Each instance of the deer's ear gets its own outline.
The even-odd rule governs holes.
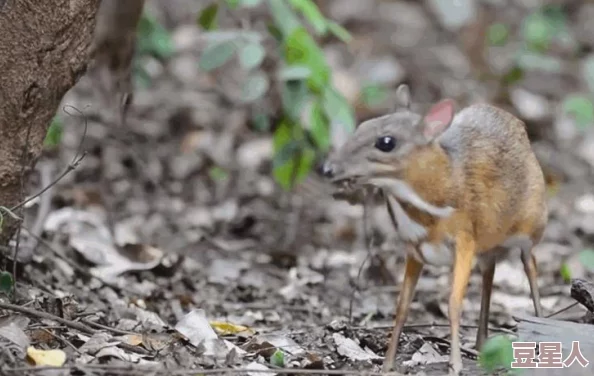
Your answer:
[[[431,107],[423,119],[424,124],[423,133],[426,138],[430,140],[434,139],[447,129],[453,120],[455,109],[455,102],[451,99],[444,99]]]
[[[395,108],[397,109],[401,108],[405,109],[409,109],[410,108],[411,100],[410,90],[408,85],[406,84],[402,84],[397,88],[396,93],[396,99]]]

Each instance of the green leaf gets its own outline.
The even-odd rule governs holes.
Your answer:
[[[295,29],[299,28],[301,25],[297,16],[291,7],[287,4],[285,0],[268,0],[269,5],[273,20],[278,28],[285,37],[289,35],[295,31]]]
[[[563,62],[559,58],[552,56],[546,55],[536,52],[525,50],[520,50],[517,56],[517,63],[520,68],[527,70],[537,70],[544,71],[550,73],[561,73],[563,66]]]
[[[569,266],[567,263],[563,263],[561,266],[560,270],[560,274],[564,282],[568,283],[570,282],[572,278],[572,274]]]
[[[289,190],[293,187],[293,183],[297,184],[308,175],[313,166],[315,155],[315,151],[305,146],[303,131],[302,127],[298,124],[290,122],[288,119],[284,119],[279,125],[275,131],[273,137],[273,142],[275,153],[273,161],[273,175],[278,184],[285,190]]]
[[[301,27],[294,30],[286,39],[284,47],[284,53],[286,62],[289,66],[294,65],[299,65],[306,66],[310,69],[312,73],[308,80],[308,84],[316,91],[321,91],[330,84],[330,69],[326,62],[325,57],[322,51],[305,28]]]
[[[509,31],[507,25],[500,23],[495,23],[490,25],[487,32],[487,39],[489,44],[493,46],[500,46],[505,45],[508,39],[509,35]]]
[[[63,132],[63,126],[58,118],[54,117],[48,129],[46,136],[44,140],[44,146],[46,147],[53,148],[59,145],[61,141]]]
[[[239,52],[239,60],[242,67],[249,70],[259,66],[262,62],[265,56],[265,51],[263,47],[260,43],[251,43],[244,46]]]
[[[232,9],[236,9],[240,4],[241,0],[226,0],[226,3],[228,7]]]
[[[133,78],[135,87],[145,88],[146,89],[150,87],[152,82],[151,77],[140,61],[140,59],[134,59],[133,64],[133,74],[134,74]]]
[[[327,30],[327,22],[325,18],[320,11],[316,4],[310,0],[290,0],[291,5],[296,9],[303,14],[303,15],[312,26],[317,34],[324,35]]]
[[[233,56],[235,52],[236,48],[236,44],[232,41],[225,41],[220,43],[214,44],[206,48],[203,52],[199,61],[199,67],[204,71],[210,71],[220,67],[230,60]]]
[[[198,18],[198,22],[201,27],[205,30],[211,30],[217,28],[217,16],[219,7],[217,3],[213,3],[202,10]]]
[[[279,78],[284,81],[297,80],[302,80],[306,79],[310,77],[312,72],[310,68],[306,66],[298,65],[291,66],[286,66],[280,69],[279,74]]]
[[[281,350],[277,349],[276,350],[270,358],[270,363],[275,366],[278,367],[284,367],[285,363],[284,357],[284,353]]]
[[[574,94],[566,97],[563,103],[563,109],[566,114],[573,116],[576,122],[578,127],[583,128],[590,126],[594,123],[594,106],[591,100],[586,96]]]
[[[292,121],[297,122],[299,121],[303,107],[310,97],[310,93],[304,81],[288,81],[282,86],[281,97],[284,112]]]
[[[582,75],[587,84],[588,87],[590,92],[594,93],[594,54],[592,54],[585,58],[583,62],[582,69]]]
[[[535,51],[544,51],[548,49],[551,41],[566,29],[566,18],[563,11],[559,6],[544,6],[540,11],[532,13],[525,18],[522,24],[522,35],[529,48]]]
[[[255,129],[261,132],[267,132],[269,131],[271,126],[270,122],[270,118],[267,114],[263,113],[254,113],[252,117],[252,122],[254,126]]]
[[[150,54],[162,59],[170,57],[173,53],[173,44],[169,33],[156,19],[147,13],[143,13],[138,23],[137,32],[138,37],[137,42],[138,50],[140,54]]]
[[[583,266],[591,272],[594,272],[594,250],[592,249],[586,249],[584,250],[583,250],[579,253],[578,258]]]
[[[361,95],[363,103],[367,106],[372,108],[380,105],[388,98],[387,88],[377,84],[368,84],[363,87]]]
[[[539,51],[546,50],[552,38],[552,31],[545,17],[540,12],[536,12],[529,15],[524,19],[522,27],[522,32],[524,40],[527,42],[530,48]]]
[[[1,273],[0,271],[0,292],[2,292],[6,294],[10,294],[12,292],[14,285],[14,280],[12,274],[6,271],[2,271]]]
[[[352,39],[352,37],[350,33],[343,27],[337,23],[333,21],[331,21],[327,24],[328,30],[328,31],[345,43],[349,43]]]
[[[514,360],[513,352],[512,341],[508,336],[502,335],[497,335],[487,339],[482,348],[479,355],[479,363],[483,369],[484,369],[488,372],[492,372],[501,367],[507,369],[511,369],[511,364]]]
[[[523,78],[524,74],[524,72],[522,68],[518,66],[515,66],[509,70],[502,78],[502,80],[505,84],[510,85],[519,81]]]
[[[261,4],[262,2],[262,0],[241,0],[241,5],[248,8],[255,7]]]
[[[271,35],[279,44],[282,43],[283,39],[283,34],[281,29],[275,25],[271,23],[270,22],[267,26],[268,31]]]
[[[311,125],[310,132],[319,149],[323,151],[327,151],[330,147],[330,127],[327,119],[325,115],[322,107],[319,102],[315,102],[311,108],[310,119]]]
[[[208,173],[211,179],[214,180],[218,181],[228,179],[229,175],[227,171],[217,166],[213,166],[215,167],[210,168]]]
[[[337,91],[334,88],[327,86],[323,93],[323,105],[325,113],[332,122],[337,122],[343,125],[348,131],[352,132],[356,127],[354,115],[352,109],[344,97]]]
[[[241,97],[242,100],[247,103],[255,101],[259,99],[266,93],[269,88],[269,81],[266,75],[262,72],[256,72],[254,75],[248,76],[244,83],[243,82]]]

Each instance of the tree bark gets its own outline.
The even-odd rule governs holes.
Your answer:
[[[0,161],[0,206],[10,208],[23,200],[22,179],[26,179],[41,153],[47,129],[64,95],[85,72],[89,58],[89,46],[92,40],[96,13],[101,0],[0,0]],[[0,238],[0,245],[6,245],[13,235],[18,223],[5,214]]]

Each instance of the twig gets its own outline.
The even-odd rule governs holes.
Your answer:
[[[31,233],[37,236],[32,238],[31,244],[29,246],[32,252],[34,251],[38,244],[38,237],[40,237],[43,231],[43,226],[51,208],[51,204],[53,193],[53,186],[45,192],[48,193],[40,196],[40,201],[36,220],[31,228]],[[40,163],[41,186],[51,186],[53,167],[53,163]]]
[[[100,332],[99,330],[95,330],[84,324],[56,316],[49,313],[35,310],[12,304],[0,302],[0,309],[3,309],[21,313],[38,318],[51,320],[80,331],[88,335],[93,335]],[[129,351],[144,355],[148,354],[148,351],[140,347],[121,342],[118,346]]]
[[[360,291],[359,288],[358,282],[362,273],[364,266],[369,259],[373,256],[372,250],[371,249],[373,245],[373,234],[369,237],[368,226],[368,216],[369,214],[368,205],[371,201],[371,195],[366,197],[367,199],[364,206],[363,221],[363,228],[366,247],[367,255],[359,267],[355,283],[353,287],[349,301],[349,322],[352,326],[352,314],[355,292]]]
[[[136,333],[128,331],[124,331],[119,329],[114,328],[91,321],[87,319],[81,319],[81,322],[91,327],[93,327],[111,332],[118,335],[134,335],[138,333]]]
[[[86,365],[78,365],[59,367],[45,367],[43,366],[33,367],[8,368],[1,370],[5,373],[20,374],[23,372],[40,372],[51,370],[63,370],[67,371],[78,370],[92,370],[96,372],[108,372],[112,374],[117,373],[129,375],[133,371],[144,373],[150,372],[154,375],[164,375],[175,376],[194,375],[199,374],[204,375],[233,374],[254,372],[254,369],[240,368],[193,369],[182,369],[176,370],[158,369],[151,367],[137,365],[128,367],[119,365],[111,365],[107,364],[101,365],[88,364]],[[377,372],[368,372],[357,370],[343,370],[339,369],[327,370],[305,369],[281,368],[272,368],[268,369],[258,369],[257,372],[262,373],[292,374],[303,375],[350,375],[373,376],[404,376],[396,372],[385,373]]]
[[[9,310],[25,314],[31,316],[43,319],[47,319],[52,320],[69,327],[80,331],[88,335],[92,335],[99,332],[83,324],[62,318],[51,314],[46,312],[43,312],[28,308],[8,303],[0,302],[0,309]]]
[[[45,332],[51,336],[62,342],[74,350],[76,353],[81,354],[80,350],[71,343],[71,342],[64,338],[58,335],[47,328],[37,328]]]
[[[23,219],[22,211],[21,209],[18,222],[18,226],[16,230],[16,242],[14,251],[13,256],[13,268],[12,272],[13,276],[13,284],[12,288],[13,298],[16,298],[17,274],[17,259],[20,247],[21,231],[21,226]],[[26,160],[26,156],[30,153],[28,153],[31,129],[32,129],[32,124],[30,124],[27,130],[25,144],[22,150],[21,159],[20,184],[20,188],[19,199],[25,195],[24,179],[25,181],[25,172],[26,168],[29,163]],[[15,208],[9,210],[14,213]]]
[[[449,346],[451,349],[451,343],[450,341],[446,339],[433,336],[426,336],[428,337],[423,337],[428,341],[445,344]],[[460,349],[463,353],[464,352],[469,355],[473,356],[477,358],[479,357],[479,352],[473,349],[466,348],[461,346]]]
[[[404,325],[403,329],[427,328],[436,327],[448,327],[451,325],[447,323],[438,324],[436,323],[420,323],[418,324],[412,324]],[[394,325],[375,325],[370,327],[362,326],[353,327],[350,329],[359,330],[364,330],[387,329],[391,329]],[[515,335],[516,333],[510,329],[489,327],[489,331],[500,332]],[[470,329],[478,329],[478,325],[460,325],[461,328]]]
[[[83,115],[84,121],[84,131],[78,146],[77,151],[71,162],[67,167],[63,173],[61,174],[48,185],[36,194],[26,199],[20,203],[10,208],[10,211],[14,211],[20,208],[25,205],[29,202],[38,197],[44,193],[56,184],[77,167],[84,158],[86,154],[86,152],[82,150],[84,140],[86,136],[88,127],[88,121],[86,117],[83,112],[72,106],[66,105],[63,110],[69,115],[74,116],[67,112],[65,108],[70,107],[76,111]]]
[[[571,304],[570,305],[563,308],[550,314],[546,316],[544,317],[546,318],[550,318],[566,311],[570,309],[579,304],[578,302],[575,302]]]

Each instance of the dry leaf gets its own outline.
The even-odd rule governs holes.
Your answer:
[[[30,361],[36,365],[45,366],[54,366],[58,367],[63,365],[66,360],[66,355],[64,351],[58,349],[50,350],[38,350],[31,346],[27,348],[27,355]]]
[[[237,334],[237,333],[246,332],[250,334],[254,334],[254,331],[245,326],[235,324],[227,322],[211,321],[210,324],[215,330],[218,333],[222,335]]]

